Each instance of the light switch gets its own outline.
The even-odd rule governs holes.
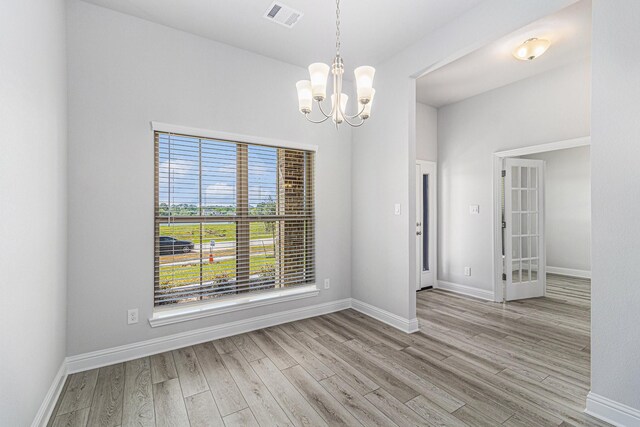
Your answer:
[[[401,205],[398,203],[394,205],[394,214],[397,215],[401,215]]]
[[[471,205],[469,206],[470,214],[479,214],[479,205]]]

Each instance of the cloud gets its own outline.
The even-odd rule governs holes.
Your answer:
[[[170,171],[171,177],[178,178],[195,173],[197,174],[198,162],[193,160],[174,159],[170,161],[172,162],[167,161],[161,162],[159,166],[159,171],[163,176],[168,178],[168,175]]]
[[[227,182],[216,182],[216,183],[208,185],[203,193],[203,204],[211,206],[212,205],[231,205],[235,204],[236,195],[236,190],[235,185]]]

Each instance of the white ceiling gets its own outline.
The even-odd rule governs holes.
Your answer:
[[[287,28],[266,20],[263,16],[273,0],[84,0],[98,5],[215,40],[289,63],[305,67],[314,62],[330,63],[335,55],[335,1],[283,0],[284,4],[300,11],[305,14],[292,29]],[[341,4],[341,31],[342,47],[341,52],[348,71],[360,65],[376,65],[478,4],[480,0],[345,0]]]
[[[582,0],[554,14],[528,25],[513,33],[419,78],[417,82],[417,101],[438,108],[535,75],[589,57],[591,44],[591,0]],[[544,38],[551,41],[551,46],[545,54],[532,61],[518,61],[512,55],[513,49],[530,37]]]

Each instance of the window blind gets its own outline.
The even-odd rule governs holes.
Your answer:
[[[250,292],[295,286],[315,282],[314,247],[314,153],[310,151],[275,147],[160,132],[155,132],[155,226],[154,305],[160,305],[192,302]]]

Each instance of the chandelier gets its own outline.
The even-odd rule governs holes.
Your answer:
[[[372,86],[375,72],[375,68],[370,66],[360,66],[354,70],[357,92],[358,112],[353,115],[346,115],[348,96],[342,92],[343,84],[344,65],[340,52],[340,0],[336,0],[336,54],[331,67],[323,63],[313,63],[308,67],[310,79],[298,81],[296,85],[298,96],[299,110],[307,120],[313,123],[322,123],[331,117],[336,127],[344,122],[354,127],[359,127],[370,117],[372,102],[376,91]],[[331,96],[331,110],[328,114],[322,104],[326,97],[327,84],[329,69],[333,76],[333,92]],[[314,99],[320,112],[325,117],[315,120],[310,117]]]

